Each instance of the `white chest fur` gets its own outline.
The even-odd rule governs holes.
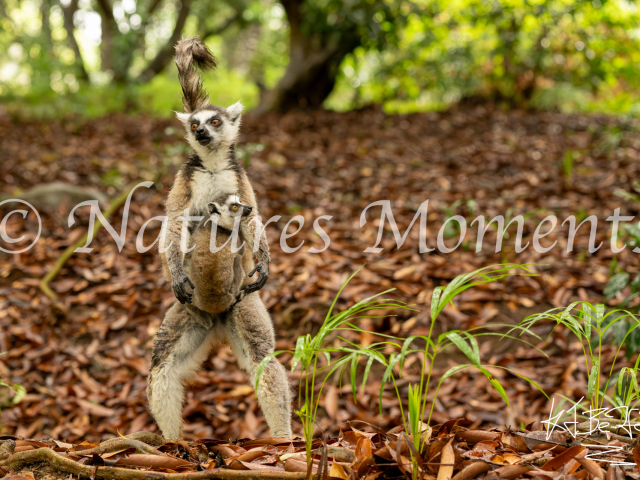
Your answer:
[[[198,170],[193,173],[191,207],[194,211],[207,212],[207,204],[215,199],[220,195],[225,193],[229,194],[238,192],[238,183],[236,173],[231,170],[224,170],[213,173],[209,171],[200,171]]]

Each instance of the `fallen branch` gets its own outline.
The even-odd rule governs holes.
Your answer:
[[[58,302],[58,297],[48,285],[57,275],[72,255],[76,249],[84,245],[88,237],[88,232],[80,238],[66,249],[59,258],[54,265],[41,280],[39,286],[45,295],[54,302]],[[126,200],[130,192],[135,186],[135,184],[131,184],[117,197],[113,199],[109,206],[103,213],[105,219],[108,220],[115,212]],[[94,236],[102,226],[102,222],[97,217],[93,230]]]
[[[169,473],[111,467],[99,467],[82,465],[57,453],[49,448],[41,448],[34,450],[30,450],[14,454],[7,460],[0,462],[0,467],[15,471],[24,466],[43,461],[53,468],[75,476],[108,480],[281,480],[301,480],[305,478],[305,473],[253,471],[228,470],[216,469],[201,472],[181,473]]]

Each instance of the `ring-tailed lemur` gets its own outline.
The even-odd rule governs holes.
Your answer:
[[[216,338],[228,342],[237,357],[239,366],[249,373],[253,385],[258,366],[265,357],[275,350],[275,336],[270,317],[257,292],[267,282],[269,266],[269,251],[266,236],[259,219],[255,195],[246,173],[236,160],[235,150],[242,108],[239,102],[227,108],[210,105],[195,66],[205,70],[215,66],[215,60],[205,45],[195,37],[181,40],[176,47],[176,63],[183,94],[184,113],[176,113],[187,132],[187,139],[195,152],[178,172],[166,203],[167,227],[165,242],[168,246],[163,258],[175,294],[179,301],[168,310],[153,344],[147,391],[151,410],[165,437],[176,440],[182,436],[182,406],[184,399],[184,384],[194,377]],[[187,209],[189,216],[206,216],[209,203],[223,195],[237,195],[240,202],[251,209],[246,218],[245,236],[249,247],[242,256],[242,269],[250,276],[259,271],[258,281],[251,283],[245,276],[244,298],[222,314],[209,313],[190,303],[193,297],[186,285],[199,291],[199,280],[207,275],[207,259],[214,262],[215,256],[203,256],[202,273],[189,279],[185,270],[181,244],[183,215]],[[291,395],[285,368],[273,358],[263,369],[256,394],[273,436],[291,438]]]
[[[186,276],[183,266],[184,255],[181,248],[182,228],[181,218],[188,209],[188,216],[206,216],[208,203],[221,194],[237,194],[242,202],[253,208],[247,223],[253,238],[251,244],[258,240],[258,249],[253,248],[245,257],[246,268],[256,260],[256,265],[246,269],[251,277],[258,270],[259,278],[247,287],[247,293],[261,289],[268,279],[270,258],[266,235],[259,221],[255,194],[244,168],[237,161],[235,151],[243,107],[239,101],[227,108],[211,105],[195,66],[205,70],[215,67],[215,60],[209,50],[196,36],[177,43],[175,58],[183,94],[184,113],[176,113],[187,132],[186,139],[195,152],[178,172],[166,202],[167,230],[165,241],[168,245],[166,255],[172,280],[172,287],[177,298],[182,303],[189,303],[191,296],[187,285],[195,289],[192,281]]]

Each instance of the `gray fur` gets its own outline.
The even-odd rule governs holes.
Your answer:
[[[216,338],[228,341],[237,357],[239,365],[254,379],[259,362],[274,350],[275,338],[271,319],[257,292],[268,280],[270,256],[266,235],[259,216],[255,194],[246,173],[236,160],[235,149],[241,118],[242,106],[239,102],[226,108],[209,105],[208,99],[194,65],[205,69],[215,65],[212,55],[198,39],[194,38],[181,41],[176,48],[176,62],[183,91],[185,113],[176,114],[185,127],[188,141],[196,153],[178,172],[166,202],[167,226],[166,236],[160,246],[164,273],[179,301],[169,309],[153,344],[152,361],[147,390],[151,411],[166,438],[180,439],[182,432],[181,410],[184,399],[184,386],[196,373]],[[181,218],[185,210],[189,216],[207,215],[209,204],[222,196],[235,195],[244,206],[251,207],[250,212],[241,223],[242,236],[248,247],[235,255],[208,253],[197,249],[210,245],[206,227],[195,227],[193,241],[202,236],[208,240],[196,242],[196,249],[187,259],[180,247],[190,245],[189,234],[184,239]],[[275,358],[265,368],[260,380],[257,396],[273,435],[291,439],[290,389],[285,371]],[[259,275],[257,281],[251,283],[250,277],[257,271]],[[241,284],[241,297],[234,296]]]
[[[182,434],[182,408],[184,400],[184,385],[196,375],[198,369],[216,340],[228,343],[236,356],[241,369],[248,373],[253,386],[259,363],[275,349],[275,335],[269,314],[255,291],[239,303],[227,314],[222,316],[209,314],[191,306],[175,303],[167,313],[153,345],[152,363],[148,379],[147,393],[151,411],[166,439],[180,439]],[[291,394],[285,369],[275,358],[266,365],[261,375],[257,392],[258,400],[273,436],[291,438]]]
[[[182,407],[184,400],[184,385],[193,378],[209,352],[216,335],[216,328],[219,324],[217,317],[207,314],[203,314],[196,309],[176,303],[168,310],[159,332],[154,340],[152,350],[152,361],[148,379],[147,394],[151,411],[165,437],[173,439],[182,438]]]

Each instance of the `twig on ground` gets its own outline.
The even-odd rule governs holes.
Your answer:
[[[352,463],[355,459],[355,453],[351,450],[343,447],[329,446],[326,449],[328,456],[338,461],[343,462]],[[317,455],[322,455],[324,448],[319,448],[311,451],[312,454]]]

